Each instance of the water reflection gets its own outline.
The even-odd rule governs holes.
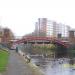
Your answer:
[[[44,73],[46,75],[75,75],[75,70],[74,59],[70,59],[66,58],[62,59],[64,58],[58,59],[50,59],[39,57],[41,58],[35,57],[33,59],[32,57],[32,62],[36,64],[36,65],[40,67],[40,68]]]

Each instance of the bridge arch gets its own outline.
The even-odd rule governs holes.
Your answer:
[[[56,57],[62,57],[67,55],[68,45],[67,43],[63,42],[63,41],[56,38],[50,37],[33,37],[29,36],[31,37],[26,37],[20,40],[16,41],[16,43],[20,43],[29,44],[30,43],[31,44],[35,44],[36,43],[41,44],[42,43],[47,44],[51,43],[56,45],[57,47]]]

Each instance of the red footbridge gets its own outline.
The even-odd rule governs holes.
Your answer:
[[[38,43],[38,44],[42,43],[47,44],[51,43],[55,44],[60,45],[67,48],[69,46],[69,42],[64,40],[61,40],[57,38],[51,37],[35,37],[29,36],[31,37],[25,37],[21,39],[16,41],[17,44],[24,43],[32,43],[33,44]]]
[[[57,56],[55,57],[59,57],[60,56],[61,57],[68,56],[67,53],[68,55],[69,42],[67,41],[56,38],[52,37],[35,37],[29,36],[31,37],[25,37],[21,39],[16,41],[15,43],[20,45],[22,43],[26,45],[33,44],[31,45],[38,44],[55,44],[57,48],[56,51],[57,49]]]

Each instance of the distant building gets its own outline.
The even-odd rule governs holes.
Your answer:
[[[12,40],[14,39],[14,35],[12,31],[8,28],[3,28],[3,34],[1,43],[5,46],[9,47],[10,48],[12,44],[11,41]]]
[[[39,32],[39,36],[46,36],[46,32],[47,20],[46,18],[39,18],[38,21],[37,25],[38,23],[38,27],[37,27],[39,31],[37,32]]]
[[[61,37],[69,37],[70,26],[69,26],[62,24],[58,24],[57,31],[57,35],[61,35]]]
[[[53,37],[69,37],[69,33],[70,27],[66,25],[60,23],[58,24],[57,22],[49,20],[50,19],[44,18],[39,18],[35,25],[35,33],[34,31],[36,37],[37,36],[46,36],[50,37],[48,36]]]
[[[75,44],[75,29],[71,29],[69,32],[69,40],[71,44]]]
[[[53,32],[54,28],[53,30],[54,26],[53,28],[53,22],[49,20],[47,20],[46,29],[46,36],[56,37],[54,35],[54,30]]]
[[[2,38],[4,33],[3,29],[0,25],[0,44],[2,42]]]

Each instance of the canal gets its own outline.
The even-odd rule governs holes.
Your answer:
[[[44,73],[46,75],[75,75],[75,65],[71,64],[73,65],[69,64],[70,59],[66,58],[65,58],[56,59],[44,58],[40,56],[31,56],[31,58],[32,62],[38,66]]]

